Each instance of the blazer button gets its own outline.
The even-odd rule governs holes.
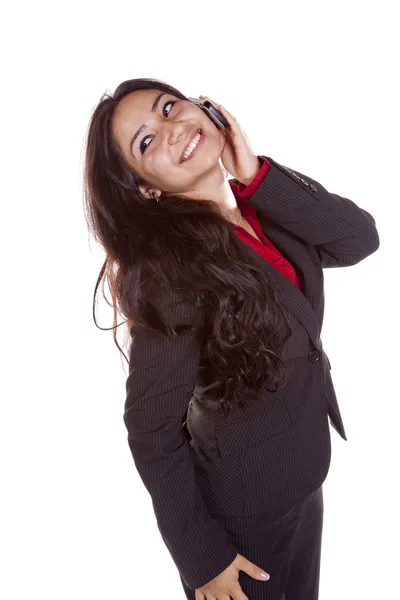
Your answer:
[[[313,350],[311,350],[308,355],[308,360],[313,363],[318,361],[320,358],[321,352],[315,349]]]
[[[313,184],[310,184],[310,188],[314,191],[316,192],[318,188]]]

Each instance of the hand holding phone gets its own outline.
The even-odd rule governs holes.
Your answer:
[[[209,117],[218,129],[224,130],[225,143],[221,155],[222,166],[239,182],[247,186],[254,178],[260,170],[261,164],[257,156],[254,152],[250,144],[249,138],[233,115],[224,107],[219,110],[207,97],[199,98],[190,97],[187,99],[200,107]],[[224,114],[220,111],[224,110]]]

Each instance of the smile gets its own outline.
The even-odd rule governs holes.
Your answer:
[[[198,130],[198,131],[191,141],[188,145],[180,161],[181,163],[190,159],[191,159],[198,150],[198,149],[202,144],[204,140],[204,135],[201,130]]]

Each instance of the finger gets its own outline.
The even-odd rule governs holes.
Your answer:
[[[211,103],[219,109],[220,109],[221,105],[214,101],[210,98],[207,96],[200,95],[199,98],[201,99],[210,101]]]
[[[233,122],[237,123],[237,121],[233,114],[229,112],[224,105],[216,103],[216,102],[212,100],[207,96],[200,95],[199,98],[201,99],[205,99],[209,101],[221,110],[221,112],[223,112],[230,117],[230,118]]]
[[[224,130],[228,136],[236,137],[244,133],[240,125],[234,116],[221,104],[218,108],[227,121],[228,121],[229,127]]]
[[[219,106],[219,104],[209,98],[208,96],[200,95],[199,97],[200,99],[204,99],[209,101],[213,103],[215,106]]]
[[[225,106],[221,105],[220,104],[219,108],[224,115],[230,118],[229,119],[229,120],[236,125],[238,124],[237,119],[227,110]]]
[[[239,583],[236,584],[238,585],[230,587],[229,592],[230,596],[226,597],[229,598],[229,597],[235,600],[249,600],[248,596],[244,593]]]
[[[212,594],[208,592],[203,593],[195,591],[197,592],[195,593],[200,593],[201,595],[201,597],[199,597],[199,600],[216,600],[215,596]],[[197,595],[195,599],[196,600],[198,600]]]

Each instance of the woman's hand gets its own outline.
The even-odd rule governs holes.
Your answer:
[[[244,593],[239,583],[239,570],[243,571],[253,578],[262,581],[267,581],[266,577],[261,577],[262,569],[238,553],[235,560],[220,574],[205,585],[195,590],[195,600],[230,600],[250,600]]]
[[[221,156],[221,160],[226,170],[236,179],[242,184],[247,185],[252,181],[260,169],[260,163],[250,144],[248,137],[235,118],[225,107],[215,102],[208,97],[200,95],[198,98],[208,100],[223,114],[229,124],[227,128],[219,130],[225,138],[225,144]]]

